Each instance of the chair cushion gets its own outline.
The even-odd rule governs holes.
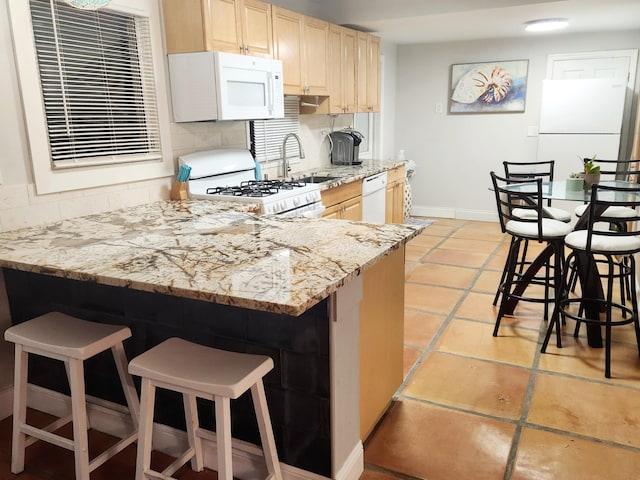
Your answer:
[[[564,222],[571,222],[571,214],[565,210],[553,207],[543,207],[543,209],[552,219],[557,220]],[[535,210],[529,209],[515,208],[512,212],[513,216],[524,219],[533,219],[537,217],[537,214]]]
[[[544,239],[552,239],[564,237],[572,231],[572,227],[568,224],[557,220],[544,218],[542,220],[542,233]],[[529,222],[523,222],[511,220],[505,226],[506,231],[513,235],[528,238],[537,238],[538,234],[538,228],[537,223]]]
[[[636,213],[634,209],[628,207],[616,206],[611,206],[606,209],[603,215],[608,217],[615,218],[630,218],[635,217]],[[589,206],[589,204],[577,206],[574,212],[576,216],[581,217]]]
[[[617,236],[601,235],[594,233],[592,237],[592,243],[591,247],[593,252],[629,254],[640,251],[640,237],[621,235]],[[579,230],[569,233],[565,238],[565,244],[569,247],[576,250],[585,250],[587,241],[587,230]]]

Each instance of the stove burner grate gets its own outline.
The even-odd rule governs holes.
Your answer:
[[[276,194],[281,190],[291,190],[305,186],[304,182],[295,181],[267,180],[250,180],[241,182],[239,186],[212,187],[207,189],[205,193],[212,195],[225,195],[249,197],[265,197],[271,195]]]

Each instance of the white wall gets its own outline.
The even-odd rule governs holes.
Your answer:
[[[537,152],[537,137],[527,137],[528,126],[538,126],[542,81],[546,74],[547,55],[551,54],[609,50],[636,49],[640,44],[640,31],[595,34],[540,36],[524,39],[508,39],[399,46],[397,54],[395,141],[396,149],[404,148],[407,157],[417,163],[416,173],[411,180],[413,194],[413,214],[466,219],[492,220],[497,218],[494,197],[489,190],[491,170],[501,171],[503,160],[535,161]],[[519,59],[529,59],[528,83],[525,112],[508,114],[447,114],[450,88],[450,69],[452,64]],[[436,103],[442,104],[443,113],[435,113]]]

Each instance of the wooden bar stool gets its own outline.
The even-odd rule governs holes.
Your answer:
[[[15,365],[11,472],[17,474],[24,470],[25,448],[39,439],[74,451],[76,480],[88,480],[91,472],[136,440],[139,411],[139,401],[131,377],[127,372],[127,361],[122,342],[132,335],[129,328],[116,325],[109,325],[86,321],[57,312],[52,312],[13,326],[5,330],[5,340],[15,343]],[[90,461],[88,449],[88,425],[86,405],[83,361],[111,348],[134,426],[133,432]],[[28,357],[30,353],[64,362],[71,391],[71,415],[57,420],[45,428],[37,428],[26,423]],[[73,441],[52,432],[73,421]]]
[[[218,479],[232,480],[230,399],[236,399],[246,391],[251,389],[267,470],[271,479],[282,480],[262,379],[274,366],[271,357],[225,351],[193,343],[177,338],[171,338],[133,359],[129,365],[129,372],[142,378],[140,430],[136,471],[136,480],[145,480],[151,478],[168,478],[191,459],[192,470],[199,471],[203,470],[202,438],[217,441]],[[152,445],[152,435],[156,386],[162,388],[182,393],[186,420],[189,449],[162,472],[155,472],[150,469]],[[216,434],[199,427],[196,397],[215,401]]]

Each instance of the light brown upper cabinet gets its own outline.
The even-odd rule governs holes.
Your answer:
[[[222,51],[271,58],[273,54],[273,37],[272,32],[271,5],[260,0],[163,0],[163,11],[167,49],[167,54],[202,51]]]
[[[331,23],[329,40],[330,70],[329,95],[329,113],[333,114],[346,113],[352,113],[356,112],[357,84],[356,76],[357,70],[356,60],[357,44],[357,32]]]
[[[380,108],[379,102],[380,94],[380,38],[366,33],[358,32],[357,42],[358,66],[357,70],[358,90],[358,112],[378,112]]]
[[[272,10],[274,49],[274,58],[281,60],[283,65],[284,93],[292,95],[313,95],[324,96],[328,95],[329,73],[329,23],[288,10],[273,5]]]

